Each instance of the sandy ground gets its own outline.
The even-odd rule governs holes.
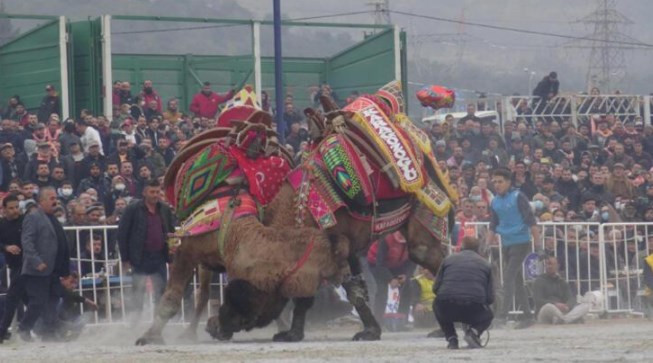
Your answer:
[[[474,361],[493,362],[528,362],[537,361],[558,362],[573,362],[651,361],[653,354],[653,322],[642,319],[630,320],[599,320],[572,326],[535,326],[526,330],[501,329],[491,331],[491,339],[487,349],[448,351],[444,339],[425,339],[426,331],[419,330],[403,333],[385,333],[381,342],[354,342],[348,341],[356,330],[353,326],[335,328],[310,329],[305,341],[300,343],[273,343],[270,339],[275,330],[271,328],[236,335],[232,342],[215,342],[202,332],[198,342],[193,344],[170,344],[178,332],[179,326],[169,326],[164,333],[169,345],[138,347],[133,346],[133,341],[146,329],[111,326],[101,329],[88,329],[78,341],[70,343],[23,343],[14,339],[0,346],[0,362],[169,362],[392,362]]]

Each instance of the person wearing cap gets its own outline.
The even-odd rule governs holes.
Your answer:
[[[52,114],[59,116],[61,113],[59,96],[56,91],[54,85],[48,84],[45,88],[46,94],[42,100],[37,114],[39,122],[47,123],[50,118]]]
[[[22,180],[33,181],[37,179],[37,173],[38,165],[45,162],[48,166],[49,170],[52,170],[57,163],[58,163],[56,158],[52,157],[51,145],[45,141],[37,143],[36,153],[35,157],[32,157],[27,163],[25,167],[23,176]]]
[[[504,283],[503,303],[497,313],[497,317],[501,324],[505,323],[514,298],[518,309],[523,311],[523,319],[518,323],[517,328],[526,328],[532,325],[534,321],[531,311],[527,293],[524,284],[522,272],[522,263],[524,259],[531,251],[531,239],[536,242],[540,241],[539,229],[528,199],[523,193],[511,186],[512,173],[506,167],[493,170],[492,181],[496,194],[490,205],[491,219],[487,236],[489,245],[497,245],[496,237],[500,234],[504,261],[506,265],[503,275]]]
[[[95,129],[89,126],[85,120],[80,118],[76,120],[75,125],[77,133],[80,135],[80,139],[84,152],[88,154],[90,146],[96,144],[100,146],[99,147],[100,154],[104,155],[103,151],[101,138],[99,132]]]
[[[0,168],[1,172],[0,183],[0,191],[7,191],[12,180],[19,178],[24,175],[25,162],[21,155],[17,156],[14,148],[11,143],[5,143],[0,146]]]
[[[231,90],[225,94],[219,94],[212,91],[210,82],[206,81],[204,83],[200,93],[195,94],[188,109],[196,116],[208,118],[212,119],[216,117],[219,105],[227,101],[232,98],[234,94],[234,90]]]
[[[582,195],[581,204],[581,208],[579,214],[583,221],[594,222],[599,222],[600,218],[597,208],[597,203],[600,199],[591,192],[586,192]]]
[[[142,139],[141,135],[135,132],[133,118],[129,117],[124,120],[120,126],[121,130],[121,133],[127,141],[133,145],[139,145]]]
[[[101,145],[95,142],[91,142],[89,146],[87,154],[82,161],[82,167],[81,174],[75,176],[81,180],[88,177],[91,163],[97,163],[99,166],[102,174],[106,169],[106,157],[101,154]]]
[[[465,237],[462,242],[462,252],[448,256],[444,259],[436,276],[433,290],[436,296],[433,305],[435,316],[447,340],[449,349],[458,349],[458,339],[455,328],[454,323],[459,322],[463,323],[465,334],[464,339],[467,343],[469,348],[482,348],[480,337],[484,331],[488,329],[494,317],[490,305],[494,303],[494,295],[492,269],[489,263],[479,255],[480,241],[475,237]]]

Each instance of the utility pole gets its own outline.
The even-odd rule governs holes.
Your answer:
[[[389,5],[390,1],[388,0],[373,0],[375,1],[368,2],[367,5],[373,7],[373,11],[374,23],[376,25],[382,25],[386,24],[387,25],[391,24],[390,11]],[[373,31],[375,32],[378,30],[376,29]]]
[[[578,20],[577,23],[581,23],[592,29],[592,33],[585,36],[586,40],[580,40],[571,43],[566,47],[574,49],[590,49],[590,54],[586,77],[588,91],[593,87],[599,87],[603,93],[610,92],[624,81],[627,71],[625,56],[627,50],[640,49],[636,45],[620,44],[622,42],[639,43],[639,41],[623,33],[624,28],[633,24],[631,20],[617,10],[617,0],[598,0],[597,8],[593,12]]]

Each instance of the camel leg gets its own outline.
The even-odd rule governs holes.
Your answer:
[[[195,265],[186,257],[182,251],[183,244],[178,251],[171,269],[169,282],[163,295],[156,309],[153,323],[146,333],[136,341],[136,345],[144,345],[153,343],[158,344],[163,344],[162,331],[169,319],[176,315],[179,310],[184,291],[192,276]]]
[[[290,330],[280,332],[274,335],[273,340],[276,342],[295,342],[303,340],[304,334],[305,321],[307,312],[312,306],[314,302],[314,297],[306,297],[302,298],[297,298],[293,299],[294,305],[292,321]]]
[[[212,271],[207,268],[200,265],[198,269],[199,279],[199,293],[196,300],[196,305],[189,325],[181,337],[185,339],[193,341],[197,340],[197,329],[201,316],[209,301],[210,289],[210,284],[212,276]]]
[[[351,256],[348,260],[352,275],[350,279],[342,284],[346,291],[348,300],[355,308],[364,326],[363,331],[356,333],[353,338],[354,341],[365,340],[369,341],[374,340],[380,340],[381,336],[381,328],[373,315],[371,310],[367,303],[368,297],[367,287],[362,276],[362,271],[359,260],[356,256]]]

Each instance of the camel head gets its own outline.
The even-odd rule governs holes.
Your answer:
[[[447,254],[447,246],[450,242],[450,238],[445,239],[436,237],[438,233],[434,233],[434,229],[441,227],[438,223],[434,223],[435,217],[433,213],[421,203],[417,203],[413,208],[413,212],[411,216],[403,227],[402,232],[407,240],[409,253],[411,260],[426,268],[435,275],[438,271],[443,260]],[[448,229],[450,224],[447,219],[452,220],[454,217],[453,208],[441,223]]]

